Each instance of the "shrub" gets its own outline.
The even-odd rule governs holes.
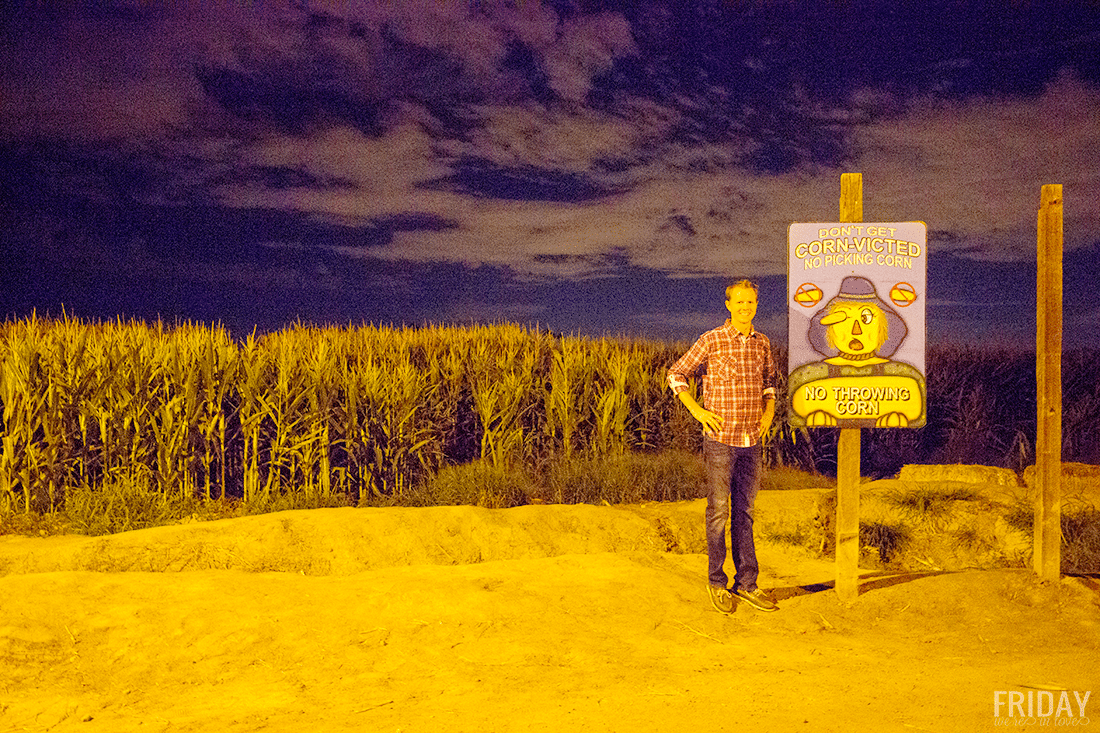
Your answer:
[[[954,503],[958,501],[976,501],[982,499],[981,493],[966,487],[943,489],[923,486],[910,491],[896,491],[887,493],[882,497],[885,503],[893,505],[903,512],[909,519],[938,527],[947,521]]]
[[[73,528],[85,535],[101,535],[147,528],[171,523],[177,518],[188,515],[190,509],[196,502],[150,490],[148,484],[152,479],[146,472],[136,471],[126,472],[114,471],[102,486],[94,489],[86,486],[71,488],[65,494],[65,512]]]
[[[559,461],[550,465],[538,490],[539,498],[549,503],[605,503],[612,504],[654,501],[678,501],[700,497],[703,477],[702,461],[699,457],[685,451],[668,450],[657,453],[632,452],[603,458],[587,457]]]
[[[877,552],[879,561],[883,564],[888,564],[905,546],[910,541],[911,535],[909,530],[901,524],[893,523],[870,522],[868,523],[860,523],[859,540],[861,548],[873,549]]]
[[[1062,542],[1062,571],[1066,573],[1081,574],[1100,573],[1100,511],[1094,507],[1088,507],[1069,513],[1064,513],[1061,518]]]
[[[411,493],[406,504],[413,506],[431,506],[468,505],[489,508],[508,508],[527,504],[534,489],[532,482],[521,468],[505,465],[495,465],[489,461],[479,460],[467,464],[443,468],[421,488]]]

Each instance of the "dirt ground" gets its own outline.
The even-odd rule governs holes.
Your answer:
[[[1100,583],[1086,576],[1045,584],[1024,568],[959,569],[928,561],[926,572],[868,570],[858,599],[845,605],[831,588],[834,564],[811,550],[760,537],[761,585],[779,596],[781,609],[768,615],[740,605],[730,617],[717,613],[707,600],[701,501],[645,506],[531,506],[500,510],[454,507],[417,509],[327,509],[178,525],[105,537],[0,538],[0,733],[11,731],[387,731],[733,731],[760,724],[773,731],[985,731],[1007,726],[1067,726],[1066,707],[1049,717],[1025,717],[1026,701],[995,716],[996,693],[1058,704],[1065,690],[1078,728],[1100,730]],[[758,505],[758,530],[781,516],[812,519],[816,497],[802,492],[765,492]],[[1082,720],[1074,692],[1091,692]]]

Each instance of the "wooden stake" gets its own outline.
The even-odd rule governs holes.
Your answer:
[[[841,195],[839,205],[841,223],[858,223],[863,221],[862,182],[862,177],[860,173],[846,173],[841,175]]]
[[[836,591],[843,601],[853,601],[859,594],[859,490],[861,437],[859,428],[841,428],[838,444],[836,536]],[[840,222],[862,222],[862,178],[860,173],[846,173],[841,175]]]
[[[1036,485],[1033,557],[1035,571],[1043,581],[1057,581],[1060,577],[1061,551],[1060,502],[1062,397],[1061,393],[1063,206],[1061,184],[1049,184],[1042,187],[1037,232],[1038,260],[1037,295],[1037,348],[1036,361],[1037,397]]]

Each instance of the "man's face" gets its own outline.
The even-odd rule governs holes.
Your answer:
[[[726,306],[730,313],[732,324],[751,327],[757,308],[757,294],[753,289],[741,286],[733,288],[726,302]]]
[[[856,303],[837,303],[820,323],[829,327],[829,337],[832,344],[842,352],[857,355],[876,352],[885,340],[884,333],[885,319],[879,307]]]

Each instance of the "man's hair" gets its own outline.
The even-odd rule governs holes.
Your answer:
[[[741,279],[728,286],[725,292],[725,297],[727,301],[732,295],[733,290],[738,287],[750,289],[758,295],[758,288],[755,282],[748,279]]]

